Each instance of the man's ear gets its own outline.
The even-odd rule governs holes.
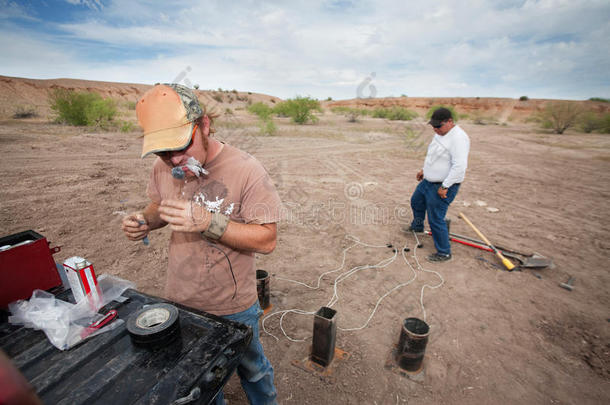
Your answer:
[[[206,115],[204,115],[201,120],[202,124],[201,131],[202,129],[202,134],[206,136],[209,136],[210,132],[210,120],[208,116]]]

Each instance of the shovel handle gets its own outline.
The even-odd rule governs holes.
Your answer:
[[[464,214],[460,212],[459,217],[463,219],[477,234],[493,251],[500,260],[507,270],[512,271],[515,267],[515,265],[511,263],[508,259],[504,257],[500,251],[493,246],[490,242],[475,226]]]

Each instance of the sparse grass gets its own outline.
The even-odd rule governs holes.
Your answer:
[[[120,131],[124,133],[136,131],[138,128],[138,126],[132,122],[130,121],[122,121],[119,123],[119,127]]]
[[[493,117],[487,116],[485,116],[478,112],[475,112],[472,118],[472,123],[476,125],[499,125],[499,123],[497,119]],[[464,118],[462,115],[460,118]]]
[[[214,121],[214,125],[218,128],[233,129],[243,129],[252,126],[245,123],[234,121],[236,120],[232,119],[228,121],[220,120]]]
[[[610,99],[603,98],[597,97],[596,97],[589,98],[589,101],[593,101],[600,102],[609,103],[610,101]]]

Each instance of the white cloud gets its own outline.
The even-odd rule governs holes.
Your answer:
[[[236,88],[270,93],[283,97],[311,94],[316,97],[352,98],[360,82],[373,71],[377,73],[374,83],[380,96],[404,93],[415,96],[510,96],[527,94],[531,97],[585,97],[610,94],[608,79],[610,60],[607,39],[610,35],[610,25],[607,20],[610,4],[606,1],[527,0],[523,3],[471,0],[460,2],[437,0],[432,7],[428,1],[296,1],[288,3],[273,1],[255,3],[239,1],[227,3],[219,0],[185,5],[178,3],[158,4],[140,0],[107,3],[103,8],[100,1],[70,0],[96,10],[78,21],[51,26],[64,32],[43,37],[33,32],[21,37],[11,37],[15,42],[0,50],[0,59],[4,59],[0,74],[19,75],[20,70],[47,77],[58,69],[55,62],[60,54],[73,66],[63,76],[72,76],[79,72],[91,79],[145,82],[170,81],[187,66],[192,66],[189,80],[206,88]],[[111,58],[91,63],[64,41],[79,43],[93,41],[90,46],[108,50],[125,49],[122,59]],[[33,66],[31,49],[41,49],[37,63]]]
[[[64,0],[68,3],[74,5],[83,5],[93,10],[98,11],[102,10],[104,7],[100,0]]]

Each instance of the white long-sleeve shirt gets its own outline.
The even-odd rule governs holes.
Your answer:
[[[429,146],[423,168],[424,178],[430,182],[442,182],[443,187],[447,188],[456,183],[460,183],[464,180],[467,164],[470,145],[470,141],[468,136],[459,126],[455,125],[452,129],[443,136],[436,134]]]

